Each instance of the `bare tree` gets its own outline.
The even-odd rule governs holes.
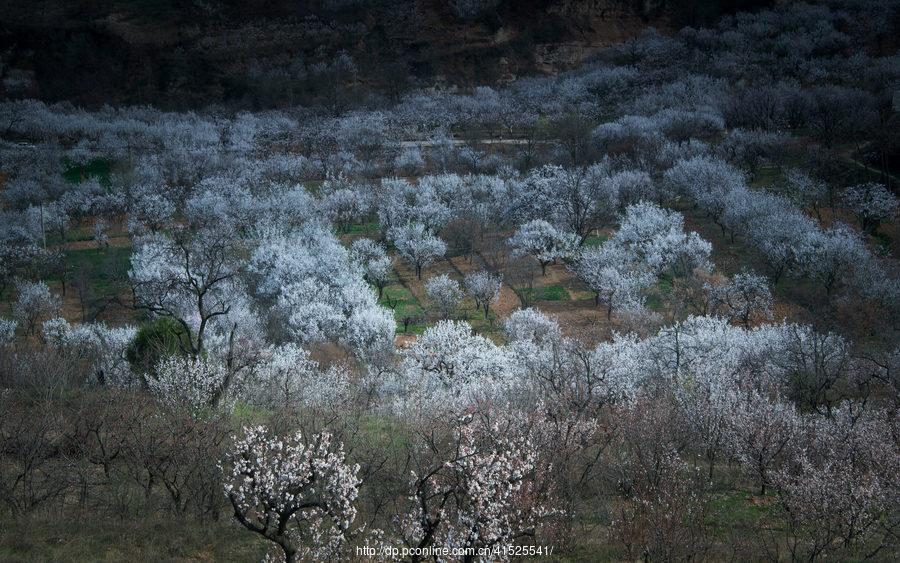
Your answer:
[[[154,314],[170,317],[183,326],[191,348],[185,351],[196,357],[203,353],[205,334],[211,320],[228,313],[235,298],[241,269],[236,257],[237,243],[230,233],[206,230],[199,233],[191,233],[180,229],[171,237],[160,235],[151,236],[142,241],[132,258],[131,280],[135,306]]]

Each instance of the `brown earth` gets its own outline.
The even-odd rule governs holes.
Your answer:
[[[600,48],[635,36],[648,25],[671,31],[673,11],[664,0],[631,3],[612,0],[508,0],[486,16],[462,21],[453,14],[445,0],[362,3],[344,10],[328,10],[319,2],[264,0],[183,3],[175,0],[73,0],[65,3],[48,0],[10,0],[0,5],[0,53],[8,53],[9,68],[32,80],[19,95],[98,106],[107,103],[140,104],[185,108],[230,102],[242,107],[277,107],[331,101],[315,77],[298,78],[292,86],[254,77],[255,68],[290,68],[296,61],[306,66],[334,61],[340,53],[349,53],[358,68],[352,87],[396,95],[398,90],[414,86],[462,87],[506,83],[520,76],[564,71],[575,67]]]
[[[61,247],[67,250],[78,250],[98,248],[97,242],[93,240],[81,240],[77,241],[68,241]],[[114,236],[108,238],[107,247],[117,247],[119,248],[131,246],[132,242],[131,238],[126,236]]]

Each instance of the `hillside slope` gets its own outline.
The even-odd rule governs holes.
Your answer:
[[[449,0],[373,0],[269,1],[83,0],[10,0],[0,7],[0,94],[9,97],[36,97],[49,101],[67,100],[92,107],[106,103],[145,104],[182,109],[221,103],[236,108],[265,108],[318,103],[353,104],[373,96],[393,98],[410,86],[464,86],[502,83],[524,75],[555,72],[572,67],[600,47],[632,37],[649,24],[664,30],[703,21],[724,11],[767,3],[756,0],[723,0],[719,2],[692,2],[688,0],[532,0],[485,2],[493,6],[474,15],[460,16]]]

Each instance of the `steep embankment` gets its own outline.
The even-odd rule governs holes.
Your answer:
[[[508,0],[474,18],[462,19],[453,13],[447,0],[384,0],[377,2],[326,0],[319,2],[266,1],[178,2],[171,0],[9,0],[0,9],[0,95],[70,101],[94,106],[106,103],[151,104],[177,109],[214,104],[254,108],[316,103],[347,105],[363,100],[373,92],[390,97],[411,86],[497,84],[528,74],[554,72],[575,66],[598,48],[630,38],[649,25],[669,30],[693,15],[678,6],[687,0],[630,1],[626,0]]]

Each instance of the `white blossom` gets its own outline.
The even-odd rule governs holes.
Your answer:
[[[562,232],[549,223],[543,220],[535,219],[521,226],[507,242],[513,249],[513,256],[531,255],[541,264],[542,275],[546,275],[546,266],[570,255],[578,245],[578,235]]]
[[[900,205],[896,196],[883,185],[874,183],[865,183],[847,188],[842,195],[842,204],[855,214],[863,229],[867,232],[874,232],[882,222],[889,221],[894,218]]]
[[[473,297],[476,302],[476,306],[480,307],[484,312],[485,318],[489,316],[490,306],[499,299],[502,282],[500,276],[492,274],[486,271],[479,271],[466,275],[464,281],[467,292]]]
[[[17,321],[9,319],[0,319],[0,345],[10,344],[14,341],[16,329],[18,325]]]
[[[392,228],[388,234],[401,257],[407,261],[414,267],[417,278],[421,279],[423,269],[431,264],[446,253],[446,245],[440,238],[429,232],[423,223],[412,223],[401,227]]]
[[[151,393],[164,404],[175,407],[183,407],[199,414],[205,409],[221,404],[226,404],[230,397],[223,397],[231,374],[226,366],[219,362],[202,358],[186,358],[171,356],[160,361],[153,373],[146,376],[146,384]]]
[[[443,319],[449,319],[456,310],[463,298],[463,293],[459,283],[445,274],[429,278],[425,285],[427,295],[440,313]]]
[[[58,313],[61,306],[61,300],[51,292],[48,286],[42,282],[21,282],[16,285],[18,296],[12,308],[13,316],[27,333],[34,334],[36,327],[43,320],[55,317]]]
[[[342,445],[332,446],[330,433],[324,432],[312,435],[307,443],[299,432],[289,436],[276,436],[263,426],[245,428],[243,434],[225,456],[222,463],[225,480],[224,491],[234,510],[234,516],[241,525],[279,545],[289,563],[302,559],[321,559],[338,557],[344,548],[346,537],[357,514],[356,503],[360,481],[357,476],[360,466],[346,463]]]

